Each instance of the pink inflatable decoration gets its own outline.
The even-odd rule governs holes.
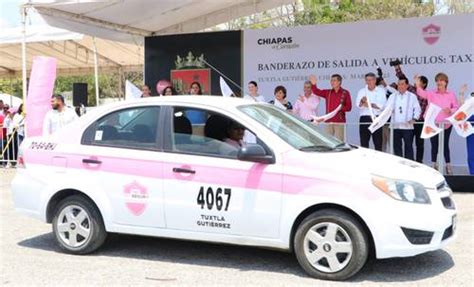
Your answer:
[[[31,72],[27,97],[26,102],[26,131],[28,136],[37,136],[42,135],[42,131],[43,121],[46,114],[51,108],[50,103],[56,76],[56,59],[49,57],[39,56],[34,58]]]
[[[156,89],[159,94],[162,95],[163,91],[166,87],[171,86],[171,83],[167,80],[162,79],[157,82]]]

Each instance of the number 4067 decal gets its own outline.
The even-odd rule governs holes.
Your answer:
[[[231,195],[231,188],[217,188],[215,192],[211,187],[208,187],[206,191],[204,187],[201,187],[198,194],[197,199],[197,204],[201,206],[202,210],[207,205],[207,209],[211,210],[215,207],[218,211],[222,210],[227,211],[229,206]]]

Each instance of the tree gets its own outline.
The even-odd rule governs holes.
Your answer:
[[[98,81],[99,79],[99,98],[118,98],[124,96],[121,92],[125,90],[125,80],[129,80],[134,84],[138,86],[143,85],[143,72],[125,72],[121,87],[119,87],[119,80],[120,74],[118,73],[99,74]],[[88,103],[92,106],[96,105],[94,75],[83,75],[81,76],[58,76],[55,83],[54,92],[56,93],[60,93],[68,91],[72,91],[73,83],[88,83]]]
[[[414,17],[424,17],[434,15],[435,7],[432,2],[425,3],[421,1],[405,0],[366,0],[362,1],[346,0],[335,1],[315,0],[302,0],[304,9],[295,12],[294,21],[293,25],[307,25],[325,23],[331,23],[352,22],[364,20],[391,19]]]
[[[22,84],[21,79],[12,78],[8,78],[4,79],[0,79],[0,93],[3,93],[13,95],[18,97],[22,97]]]
[[[473,13],[474,11],[474,1],[470,0],[445,0],[444,2],[447,9],[446,13],[450,14],[469,13]]]
[[[285,5],[269,10],[233,20],[221,25],[208,29],[212,31],[219,30],[252,29],[265,28],[275,26],[290,26],[353,22],[364,20],[396,19],[412,17],[428,17],[437,14],[443,6],[438,4],[438,0],[299,0],[289,4]],[[474,4],[471,0],[445,0],[445,13],[451,13],[472,12]]]
[[[122,93],[125,89],[125,80],[128,80],[137,86],[141,86],[143,83],[143,72],[125,72],[123,81],[122,82],[122,87],[119,87],[119,78],[120,74],[116,72],[117,73],[99,73],[99,98],[117,98],[124,95]],[[73,90],[73,83],[88,83],[88,104],[92,106],[96,104],[94,74],[87,74],[85,75],[70,75],[64,76],[58,75],[55,82],[53,93],[60,93],[69,92]],[[4,93],[13,95],[22,98],[22,78],[9,78],[1,79],[0,77],[0,93]]]

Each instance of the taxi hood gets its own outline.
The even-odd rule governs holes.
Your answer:
[[[386,153],[363,148],[358,148],[351,152],[352,156],[360,158],[359,160],[365,165],[367,170],[372,174],[394,179],[408,180],[420,183],[427,188],[435,189],[437,185],[445,180],[442,174],[432,168],[420,163],[400,157]]]
[[[425,165],[390,154],[359,147],[349,151],[333,152],[307,152],[295,151],[290,153],[286,164],[295,165],[303,163],[307,172],[316,172],[318,175],[322,172],[326,174],[332,173],[336,174],[341,178],[354,179],[359,178],[359,179],[371,177],[371,175],[379,176],[393,179],[406,180],[417,182],[430,189],[435,189],[437,185],[441,183],[445,180],[442,174],[435,170]]]

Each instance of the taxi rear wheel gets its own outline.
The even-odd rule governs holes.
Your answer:
[[[325,209],[313,213],[303,220],[297,229],[294,240],[294,248],[297,259],[302,268],[311,276],[319,279],[332,280],[345,280],[356,274],[364,265],[367,260],[369,251],[369,241],[362,225],[352,216],[342,211],[334,209]]]
[[[95,205],[88,199],[79,195],[73,195],[62,200],[56,209],[52,222],[53,230],[56,240],[61,248],[68,253],[77,254],[85,254],[93,252],[103,244],[107,235],[103,221],[99,211]]]

